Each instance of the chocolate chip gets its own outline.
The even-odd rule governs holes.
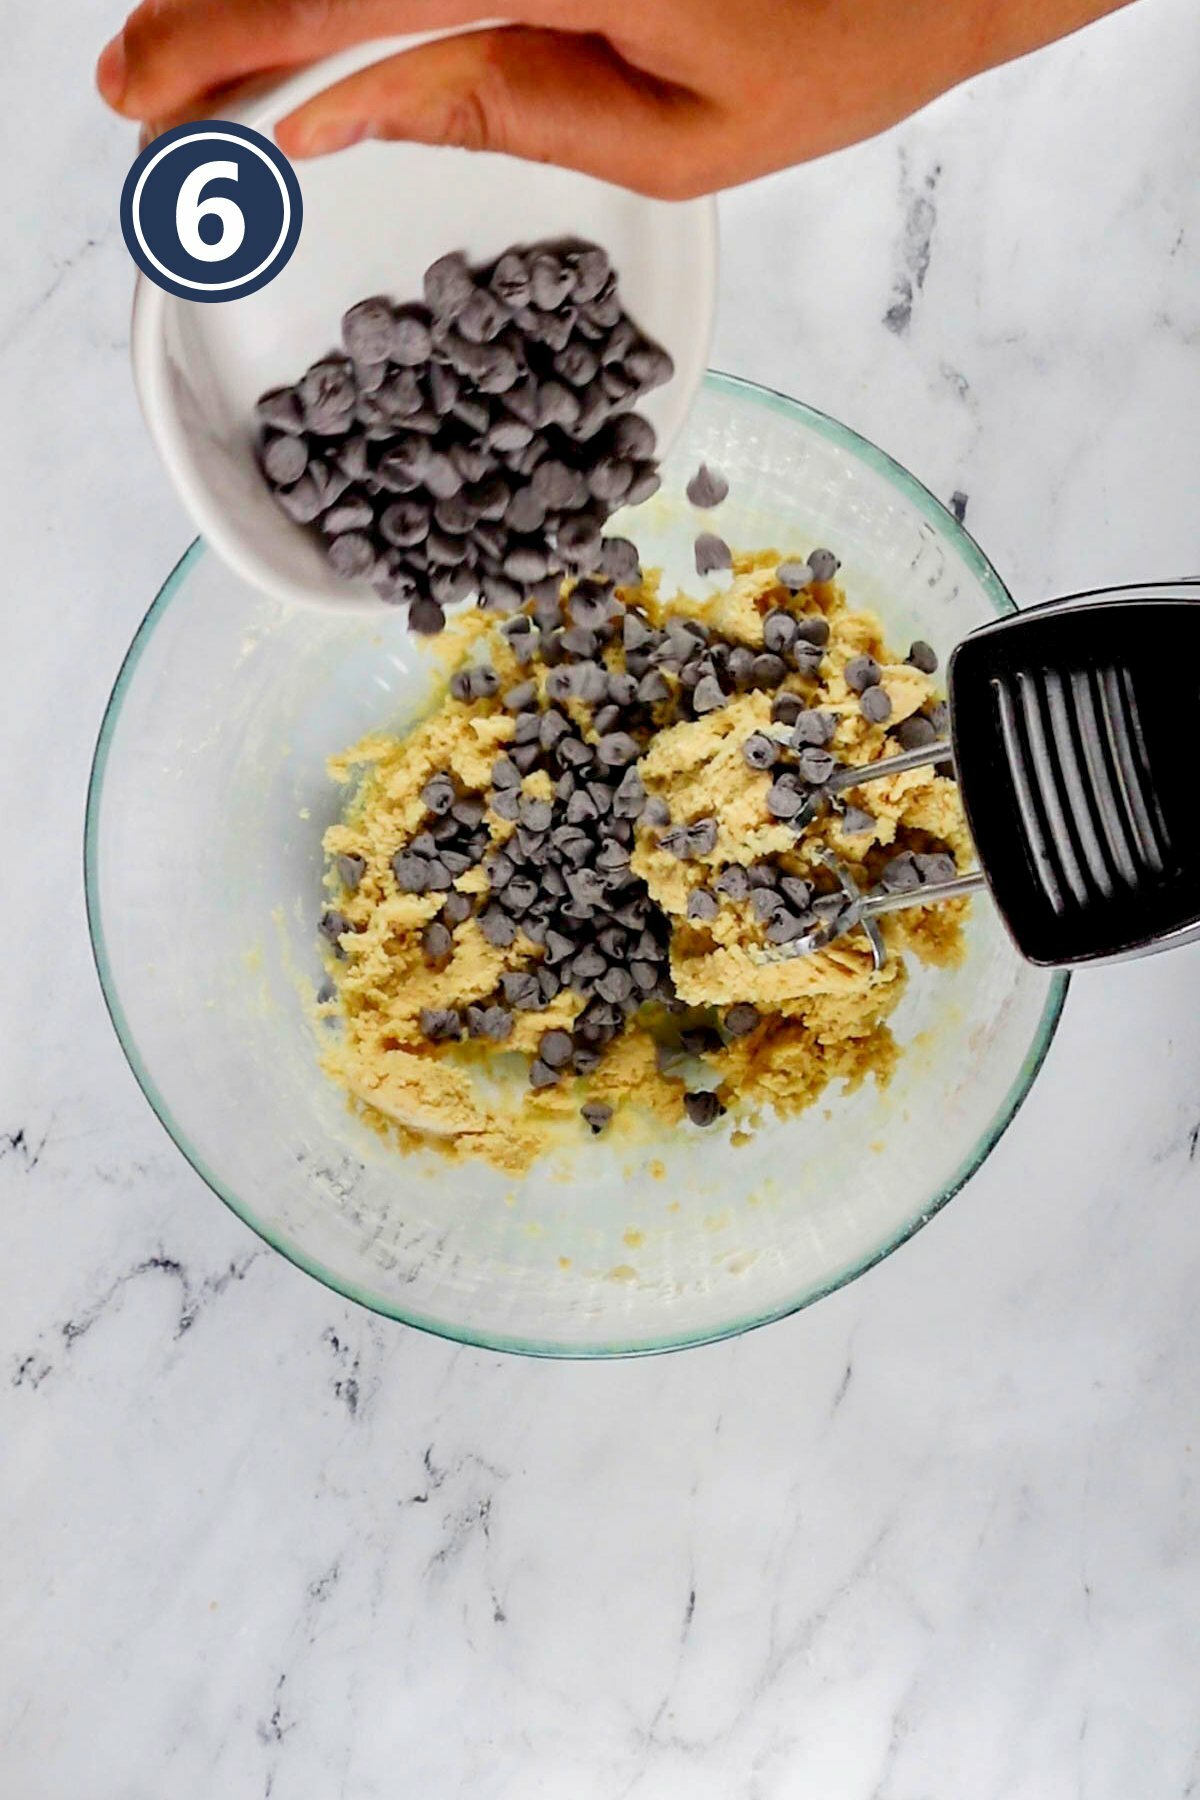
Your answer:
[[[281,434],[267,439],[262,446],[261,457],[264,470],[269,479],[278,486],[293,484],[304,474],[308,461],[308,451],[303,438],[293,435]]]
[[[490,287],[507,308],[518,308],[528,303],[530,296],[530,275],[527,261],[519,252],[508,251],[499,258],[490,276]]]
[[[423,1035],[431,1042],[456,1041],[461,1038],[463,1030],[462,1021],[457,1011],[452,1008],[441,1009],[421,1008],[418,1017],[419,1027]]]
[[[461,312],[475,291],[475,283],[464,256],[458,252],[451,252],[437,259],[426,269],[423,280],[424,298],[431,311],[441,319],[453,319]]]
[[[543,1009],[546,1003],[535,974],[529,971],[508,971],[501,976],[501,987],[508,1005],[522,1011],[538,1011]]]
[[[437,499],[444,499],[459,492],[463,485],[463,478],[447,454],[437,451],[430,451],[424,458],[422,469],[423,484]]]
[[[479,928],[485,938],[494,948],[509,948],[515,940],[517,928],[514,922],[497,903],[493,903],[484,908],[479,917]]]
[[[939,664],[937,654],[925,640],[915,640],[910,647],[906,661],[922,672],[931,675],[937,671]]]
[[[351,923],[341,911],[328,909],[322,915],[318,923],[318,930],[341,955],[342,949],[339,941],[342,935],[349,933],[354,929]]]
[[[548,830],[552,821],[553,813],[551,803],[532,796],[525,796],[520,803],[519,816],[521,822],[531,831],[540,832]]]
[[[318,436],[333,436],[346,429],[353,415],[357,396],[352,367],[346,359],[332,358],[312,364],[297,386],[306,429]]]
[[[381,487],[388,491],[405,493],[415,491],[423,481],[427,459],[430,454],[428,446],[420,437],[409,436],[388,449],[381,459],[376,471],[376,478]]]
[[[804,809],[805,797],[785,778],[780,778],[772,783],[768,789],[765,798],[766,807],[771,816],[780,820],[791,820]]]
[[[504,524],[515,533],[532,534],[541,530],[546,520],[546,506],[530,486],[524,486],[515,490],[508,501],[504,517]]]
[[[553,253],[545,251],[534,256],[529,265],[530,294],[534,305],[543,311],[553,311],[562,305],[572,293],[575,283],[575,273]]]
[[[294,522],[304,524],[314,522],[325,506],[325,498],[310,472],[304,475],[289,488],[275,490],[274,497],[278,505]]]
[[[607,840],[602,846],[596,857],[596,868],[605,871],[612,871],[628,867],[631,859],[629,848],[614,837]]]
[[[687,842],[691,856],[703,857],[712,853],[716,846],[718,835],[718,828],[715,819],[705,818],[695,822],[687,828]]]
[[[299,434],[303,429],[303,413],[300,399],[294,387],[281,387],[264,393],[256,403],[256,415],[262,425],[294,435]]]
[[[538,1044],[538,1057],[551,1070],[562,1070],[571,1060],[573,1045],[571,1035],[563,1029],[553,1029],[543,1034]]]
[[[396,882],[401,892],[419,894],[427,891],[429,884],[429,859],[408,849],[394,855],[391,865]]]
[[[438,602],[430,598],[419,598],[412,603],[409,608],[408,618],[411,629],[419,635],[436,635],[444,629],[446,621],[444,611]]]
[[[481,1024],[483,1036],[494,1042],[503,1042],[511,1036],[514,1023],[511,1012],[498,1004],[493,1004],[485,1010]]]
[[[352,492],[348,494],[325,513],[321,520],[321,529],[329,535],[335,535],[345,532],[369,530],[374,522],[374,510],[364,495]]]
[[[775,610],[767,614],[763,622],[763,640],[766,651],[777,654],[787,649],[796,638],[796,621],[790,614],[781,610]]]
[[[791,943],[804,936],[810,927],[807,920],[784,909],[775,911],[767,922],[765,935],[769,943],[779,945]]]
[[[593,982],[605,974],[608,965],[604,956],[595,945],[586,947],[575,956],[571,965],[571,979],[574,984]]]
[[[630,350],[624,359],[624,366],[643,391],[665,384],[674,375],[674,363],[668,352],[656,345],[645,342]]]
[[[447,896],[442,907],[442,917],[449,926],[454,927],[466,921],[473,913],[473,903],[469,895],[453,890]]]
[[[748,646],[738,645],[729,650],[726,660],[727,673],[738,691],[743,691],[751,685],[754,677],[754,668],[755,656]]]
[[[459,377],[447,365],[435,362],[430,364],[426,378],[429,397],[435,414],[441,417],[449,412],[458,398],[460,390]]]
[[[514,545],[504,558],[503,566],[505,574],[520,583],[533,583],[546,576],[549,566],[546,553],[531,543]]]
[[[518,584],[500,576],[484,575],[480,583],[480,588],[486,610],[500,614],[513,612],[522,604],[523,590]],[[519,661],[530,660],[516,651]]]
[[[831,741],[837,727],[837,716],[817,710],[809,710],[801,713],[796,719],[790,742],[795,749],[802,750],[807,747],[825,748]]]
[[[851,691],[860,694],[879,682],[881,675],[880,665],[875,658],[867,654],[860,654],[850,659],[845,665],[844,678]]]
[[[585,578],[576,582],[566,600],[566,608],[576,626],[595,631],[605,627],[620,609],[607,587]]]
[[[598,565],[600,572],[622,585],[634,585],[641,577],[640,561],[636,547],[629,539],[621,537],[608,537],[603,540]]]
[[[420,501],[407,500],[394,502],[383,511],[380,518],[380,532],[387,543],[400,547],[407,547],[423,541],[428,536],[430,520],[427,508]]]
[[[599,522],[588,513],[578,513],[567,517],[559,527],[556,537],[556,547],[561,558],[571,567],[592,568],[601,552],[601,534]]]
[[[771,739],[759,733],[755,733],[746,739],[742,747],[743,758],[752,769],[763,771],[771,769],[779,759],[779,746]]]
[[[422,934],[422,948],[425,955],[430,961],[437,962],[448,956],[452,952],[453,943],[451,933],[447,926],[436,918],[427,924]]]
[[[937,702],[929,709],[928,716],[937,737],[944,738],[948,735],[950,727],[950,711],[948,703],[943,700]]]
[[[696,684],[692,700],[693,708],[698,715],[703,715],[720,708],[725,705],[727,697],[715,675],[706,675]]]
[[[756,1007],[749,1002],[739,1002],[731,1006],[724,1015],[723,1023],[726,1031],[731,1037],[738,1038],[746,1036],[755,1030],[761,1021],[761,1017]]]
[[[615,1005],[621,1004],[631,996],[633,989],[633,979],[627,968],[611,965],[597,982],[596,992],[604,999]]]
[[[500,697],[508,713],[524,713],[526,707],[532,706],[538,697],[538,684],[532,680],[525,680],[516,684],[516,688],[506,688]]]
[[[892,733],[904,751],[925,748],[937,741],[937,734],[931,721],[927,718],[920,715],[912,715],[895,726]]]
[[[598,759],[603,766],[610,768],[622,767],[634,761],[638,755],[638,748],[634,739],[626,732],[608,732],[600,738],[596,748]]]
[[[784,680],[786,673],[786,665],[778,655],[768,652],[754,656],[753,665],[753,675],[755,682],[762,686],[770,688],[776,687]]]
[[[745,900],[751,890],[750,878],[745,868],[739,864],[731,864],[721,871],[713,884],[717,891],[729,899],[738,902]]]
[[[710,469],[708,465],[702,462],[697,471],[689,481],[685,490],[690,504],[702,509],[711,509],[722,503],[728,495],[729,483],[720,472]]]
[[[643,676],[637,687],[637,698],[642,704],[653,705],[669,699],[671,692],[670,686],[660,671],[652,669]]]
[[[706,532],[698,535],[694,545],[694,560],[697,574],[703,576],[732,568],[732,555],[727,543],[714,533]]]
[[[603,1102],[591,1100],[584,1103],[581,1109],[581,1115],[593,1133],[597,1135],[603,1131],[611,1121],[613,1114],[612,1106]],[[576,1054],[576,1068],[579,1072],[579,1058]]]
[[[792,908],[798,912],[803,912],[810,906],[812,899],[812,886],[809,881],[801,877],[789,875],[782,875],[779,880],[779,890],[784,896]]]
[[[698,1127],[709,1127],[724,1113],[725,1109],[715,1092],[700,1090],[685,1093],[683,1097],[684,1109],[690,1121]]]
[[[798,695],[788,692],[781,692],[774,696],[771,709],[771,718],[773,723],[788,725],[795,725],[805,709],[803,699]]]
[[[803,780],[814,786],[823,785],[834,771],[835,759],[828,751],[816,746],[810,746],[801,750],[797,759],[797,769]]]
[[[546,750],[554,749],[571,731],[570,724],[565,715],[551,707],[540,716],[538,731],[538,740],[542,748]],[[534,826],[533,829],[545,829],[545,826]]]
[[[493,849],[487,856],[485,866],[491,890],[495,892],[506,886],[515,874],[515,863],[504,849]]]
[[[616,818],[635,819],[642,815],[646,805],[646,793],[636,767],[630,767],[626,771],[614,794],[613,811]]]
[[[946,852],[915,855],[914,861],[921,884],[953,880],[957,874],[957,866],[953,857]]]
[[[548,1065],[539,1057],[531,1065],[529,1073],[529,1083],[536,1090],[541,1090],[557,1085],[560,1073]]]
[[[873,831],[875,826],[875,820],[868,812],[856,806],[849,805],[845,808],[841,821],[842,829],[849,835],[864,835]]]
[[[882,885],[887,892],[898,892],[909,891],[920,885],[921,877],[914,855],[910,852],[901,852],[887,862],[882,871]]]
[[[547,933],[545,944],[545,955],[548,963],[553,964],[562,962],[574,952],[574,945],[571,939],[552,927]]]
[[[781,584],[793,592],[798,592],[810,586],[815,577],[810,563],[796,560],[787,560],[780,564],[775,572]]]
[[[341,854],[335,858],[335,868],[339,879],[344,887],[350,892],[356,891],[365,872],[366,862],[362,856],[355,854]]]
[[[810,552],[807,559],[814,580],[819,583],[831,582],[841,565],[839,559],[829,549],[819,548]]]
[[[786,910],[786,904],[781,895],[770,888],[762,887],[753,887],[750,894],[750,904],[753,915],[761,923],[766,923],[780,913]]]
[[[594,633],[580,626],[571,626],[564,630],[559,641],[564,653],[570,657],[586,659],[593,657],[598,647],[598,641]]]
[[[860,710],[863,716],[869,723],[880,724],[885,723],[891,716],[893,708],[891,698],[882,686],[878,685],[868,688],[862,695],[860,702]]]
[[[641,817],[644,824],[655,827],[670,825],[671,816],[669,806],[661,796],[653,795],[646,800]]]
[[[694,890],[689,896],[687,904],[687,916],[689,920],[699,923],[711,923],[719,916],[720,904],[715,894],[702,886]]]
[[[506,909],[514,914],[518,915],[528,911],[538,898],[539,890],[537,882],[531,877],[517,875],[511,880],[504,891],[503,903]]]
[[[389,355],[392,362],[406,368],[415,368],[425,364],[429,359],[432,348],[432,339],[429,327],[422,318],[411,312],[403,312],[396,316],[392,327]]]

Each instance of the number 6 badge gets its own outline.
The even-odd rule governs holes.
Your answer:
[[[242,298],[267,285],[284,267],[297,247],[304,205],[294,169],[272,141],[254,130],[222,120],[206,120],[177,127],[160,135],[143,150],[130,169],[121,196],[121,226],[128,250],[145,276],[172,295],[193,301],[218,302]]]

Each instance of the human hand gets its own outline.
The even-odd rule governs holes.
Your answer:
[[[874,135],[975,73],[1067,34],[1126,0],[895,0],[600,0],[515,0],[508,25],[478,29],[495,8],[465,0],[143,0],[99,60],[97,84],[112,107],[156,132],[189,117],[219,116],[221,94],[233,84],[286,72],[356,43],[389,35],[453,27],[462,33],[387,59],[328,88],[278,123],[278,145],[293,159],[334,151],[369,137],[458,145],[562,164],[662,198],[682,198],[727,187]]]

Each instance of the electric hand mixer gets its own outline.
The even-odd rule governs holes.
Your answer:
[[[1019,952],[1036,966],[1059,967],[1123,960],[1200,939],[1200,809],[1188,775],[1198,753],[1190,738],[1200,717],[1200,581],[1108,590],[1049,602],[985,626],[957,645],[948,667],[950,737],[860,767],[840,766],[809,795],[794,825],[802,829],[842,791],[921,766],[953,765],[979,867],[951,878],[862,892],[835,856],[824,858],[839,880],[843,906],[791,942],[756,952],[759,962],[810,954],[856,928],[868,933],[877,969],[887,954],[876,919],[898,908],[935,903],[980,890],[989,892]],[[790,728],[776,725],[763,733],[794,754]]]

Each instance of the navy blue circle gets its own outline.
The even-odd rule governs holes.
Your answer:
[[[127,175],[121,198],[121,226],[128,250],[141,271],[159,287],[181,299],[214,302],[238,299],[263,287],[281,271],[296,248],[302,224],[303,206],[299,184],[292,166],[270,139],[242,125],[211,119],[177,127],[160,135],[140,153]],[[236,164],[237,175],[215,176],[204,183],[198,203],[221,198],[233,200],[244,220],[244,238],[232,255],[212,262],[191,255],[179,240],[176,209],[183,184],[192,171],[211,161]],[[202,242],[215,243],[221,234],[220,220],[208,213],[198,220],[197,230]],[[281,242],[285,209],[284,188],[290,202],[290,221]],[[139,195],[137,187],[149,169]],[[147,256],[147,248],[162,268]],[[146,248],[138,239],[139,226]]]

